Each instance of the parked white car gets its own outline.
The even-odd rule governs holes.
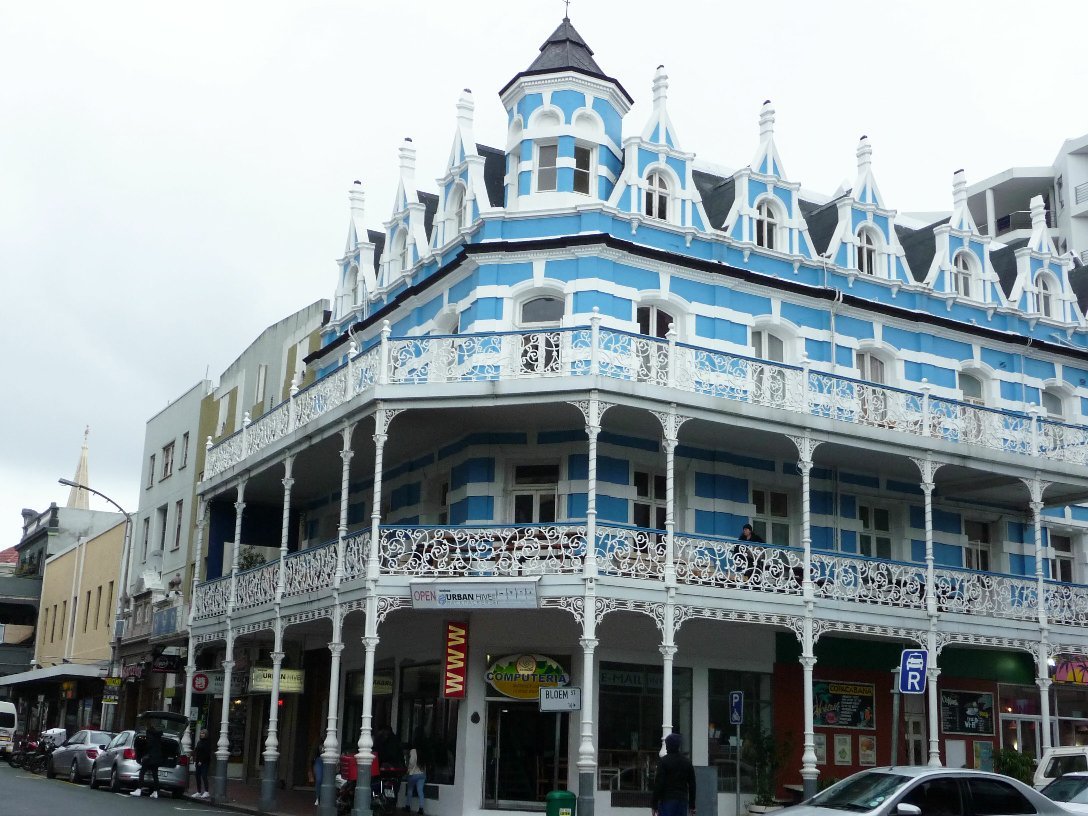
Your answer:
[[[1034,788],[1041,790],[1058,777],[1075,772],[1088,772],[1088,746],[1066,746],[1064,747],[1053,747],[1046,750],[1037,765],[1033,780]]]
[[[1051,799],[1060,803],[1070,811],[1088,813],[1088,772],[1074,772],[1060,777],[1044,787],[1041,793]]]

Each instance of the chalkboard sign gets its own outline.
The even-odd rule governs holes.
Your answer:
[[[828,681],[815,681],[813,685],[813,702],[814,724],[818,726],[841,728],[875,730],[874,684]]]
[[[944,733],[993,736],[994,732],[993,693],[973,691],[942,690],[940,694],[941,725]]]

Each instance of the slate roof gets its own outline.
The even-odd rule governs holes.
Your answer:
[[[379,269],[381,259],[384,248],[386,237],[384,232],[367,229],[367,241],[374,244],[375,248],[374,257],[374,267],[376,271]]]
[[[837,227],[839,219],[837,205],[837,201],[844,196],[841,196],[825,204],[819,204],[799,199],[799,207],[808,227],[809,236],[817,253],[822,254],[826,252]]]
[[[1069,279],[1070,287],[1077,300],[1082,312],[1088,311],[1088,266],[1077,261],[1075,266],[1069,273]]]
[[[1007,298],[1011,292],[1017,276],[1017,268],[1014,251],[1027,245],[1027,238],[1011,242],[1008,246],[999,249],[991,250],[989,256],[992,267],[998,276],[1000,285]]]
[[[515,75],[499,92],[501,97],[518,79],[528,76],[570,71],[606,80],[614,84],[632,105],[634,100],[617,80],[606,75],[593,59],[593,52],[566,16],[561,23],[540,48],[540,53],[527,69]]]
[[[506,156],[504,151],[477,143],[477,152],[485,159],[484,172],[484,177],[487,196],[491,207],[504,207],[504,182],[506,170]]]
[[[735,199],[735,182],[733,178],[726,178],[699,170],[693,170],[693,180],[700,194],[711,227],[719,229],[723,226]]]
[[[915,231],[896,222],[895,228],[897,236],[904,250],[907,262],[916,282],[924,282],[936,252],[936,245],[934,229],[941,224],[945,224],[950,220],[950,216]]]
[[[424,221],[425,232],[429,240],[432,233],[432,228],[438,205],[438,195],[417,190],[417,196],[420,203],[425,205]]]

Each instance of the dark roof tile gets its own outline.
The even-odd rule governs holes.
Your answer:
[[[725,178],[706,172],[695,170],[693,174],[693,180],[700,194],[705,211],[710,222],[709,226],[719,229],[723,226],[735,199],[735,182],[733,178]]]

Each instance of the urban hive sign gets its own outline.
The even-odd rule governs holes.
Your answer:
[[[537,654],[521,654],[503,657],[494,661],[486,674],[487,682],[499,693],[515,699],[538,701],[541,688],[567,686],[570,681],[570,674],[552,658]]]

